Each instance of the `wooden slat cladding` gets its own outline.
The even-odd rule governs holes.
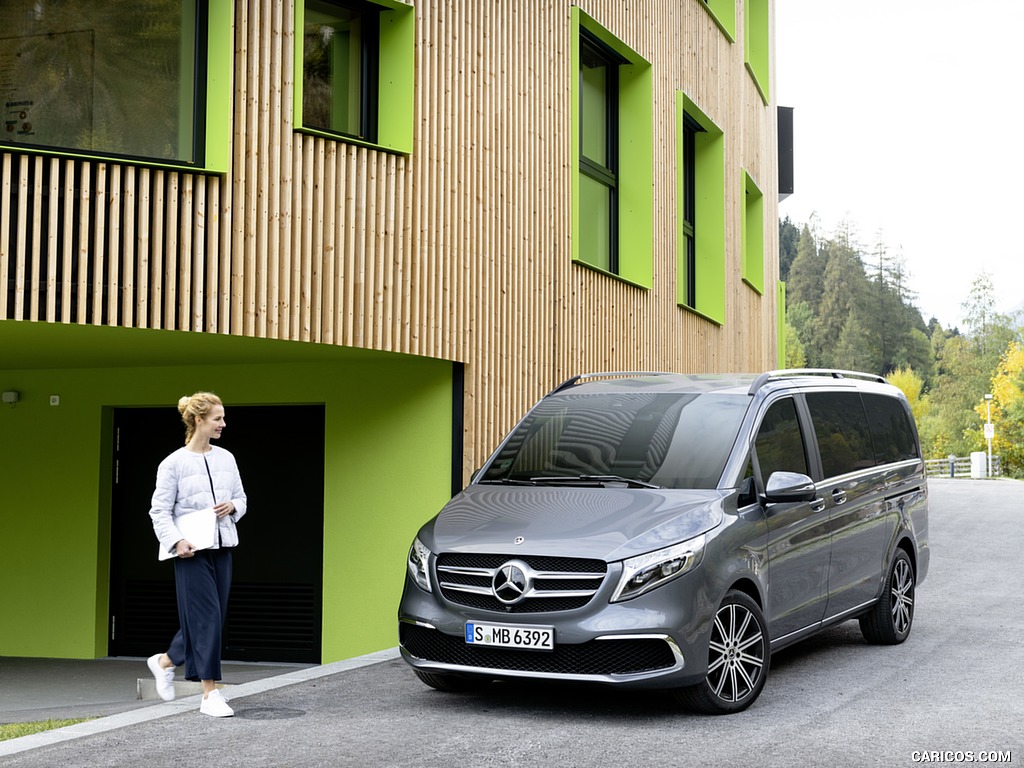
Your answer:
[[[739,280],[744,170],[763,190],[768,287],[778,262],[774,104],[764,106],[743,64],[743,0],[736,0],[738,42],[728,42],[699,0],[576,0],[576,4],[653,65],[654,289],[641,289],[571,263],[571,4],[569,0],[416,0],[416,71],[414,145],[411,155],[392,154],[296,132],[293,120],[295,10],[292,0],[235,0],[234,104],[230,171],[224,177],[98,161],[0,154],[0,284],[0,317],[204,331],[369,348],[465,362],[466,472],[477,465],[522,412],[555,383],[587,370],[665,369],[683,371],[759,370],[775,365],[775,290],[759,295]],[[727,318],[721,327],[676,306],[676,97],[683,90],[725,133]]]
[[[220,253],[216,241],[211,244],[205,222],[207,206],[216,204],[219,181],[215,178],[94,161],[4,154],[0,170],[0,280],[8,289],[0,293],[0,317],[23,320],[206,331],[218,331],[217,313],[204,305],[201,298],[208,292],[216,295],[218,283],[195,274],[207,259]]]

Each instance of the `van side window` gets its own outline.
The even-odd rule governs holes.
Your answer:
[[[907,407],[897,398],[865,393],[863,399],[873,442],[876,461],[881,464],[919,458],[917,446]]]
[[[773,472],[780,471],[797,472],[805,475],[809,474],[803,437],[800,428],[795,405],[792,398],[786,398],[775,402],[767,410],[759,428],[755,441],[755,451],[764,483]]]
[[[828,478],[875,466],[876,462],[871,436],[860,394],[856,392],[818,392],[806,394],[806,399],[812,418],[821,458],[824,477]]]

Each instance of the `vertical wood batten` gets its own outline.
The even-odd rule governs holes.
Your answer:
[[[18,181],[18,198],[19,202],[16,223],[16,242],[14,252],[14,273],[15,277],[14,296],[14,319],[20,320],[25,319],[25,297],[24,288],[26,277],[26,257],[28,232],[27,227],[27,216],[28,206],[24,203],[28,198],[29,182],[29,156],[22,156],[19,163],[20,169]],[[7,292],[7,286],[4,284],[4,291]]]
[[[147,328],[152,322],[150,314],[153,303],[149,294],[152,259],[151,254],[152,241],[150,232],[151,214],[151,188],[152,172],[148,169],[140,169],[138,177],[137,213],[138,219],[136,238],[136,249],[138,254],[137,269],[137,286],[138,290],[137,309],[138,327]]]
[[[104,308],[107,325],[115,326],[120,324],[120,280],[121,200],[121,191],[122,169],[120,165],[111,165],[110,170],[110,190],[104,214],[108,221],[108,233],[106,242],[107,256],[106,285],[100,284],[100,293],[103,298]]]
[[[13,156],[9,154],[4,154],[0,163],[0,318],[6,318],[8,314],[8,287],[11,256],[9,245],[10,241],[12,195]]]
[[[73,234],[75,225],[75,164],[70,161],[61,161],[55,158],[55,166],[63,167],[63,210],[62,225],[63,241],[61,249],[62,268],[61,287],[61,311],[60,322],[67,323],[72,322],[72,311],[74,286],[72,277],[74,258]]]
[[[136,283],[138,251],[135,231],[137,219],[135,207],[136,183],[136,168],[127,165],[124,170],[122,197],[125,213],[123,217],[123,226],[121,242],[121,294],[113,300],[120,302],[120,323],[126,327],[134,327],[138,313],[136,302]]]
[[[60,173],[61,167],[59,158],[50,158],[48,163],[49,169],[48,175],[47,240],[46,250],[47,254],[46,303],[45,318],[47,322],[57,322],[56,312],[58,297],[61,287],[58,281],[58,273],[61,262],[59,258],[59,235],[58,224],[60,220],[61,194]]]

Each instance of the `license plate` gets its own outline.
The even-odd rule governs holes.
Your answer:
[[[554,650],[554,631],[552,627],[499,625],[471,622],[466,624],[465,631],[465,640],[467,644],[523,649],[540,650]]]

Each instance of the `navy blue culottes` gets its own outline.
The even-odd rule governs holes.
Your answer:
[[[221,656],[223,627],[226,619],[232,572],[232,548],[199,550],[192,558],[173,558],[180,629],[175,636],[167,653],[175,667],[185,663],[185,677],[189,680],[221,680]]]

